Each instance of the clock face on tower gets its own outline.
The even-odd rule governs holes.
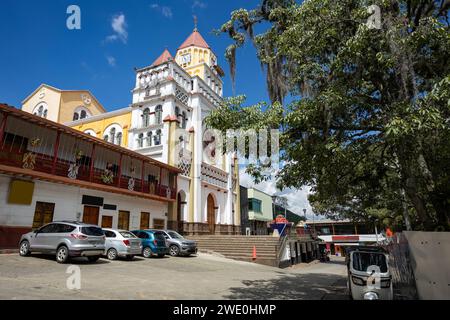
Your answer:
[[[191,62],[191,55],[189,54],[184,54],[186,55],[182,55],[180,61],[181,59],[181,63],[183,64],[187,64]]]

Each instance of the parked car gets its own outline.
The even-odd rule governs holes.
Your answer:
[[[20,241],[19,252],[21,256],[26,256],[36,252],[56,255],[56,261],[59,263],[66,263],[72,257],[87,257],[90,262],[95,262],[103,255],[105,248],[105,236],[103,230],[97,226],[73,221],[58,221],[47,224],[36,230],[23,235]]]
[[[149,258],[155,255],[161,258],[168,254],[168,248],[165,239],[163,235],[150,230],[136,230],[131,232],[142,240],[142,254],[145,258]]]
[[[172,256],[188,256],[192,254],[196,254],[198,250],[196,241],[186,239],[181,235],[175,231],[171,230],[151,230],[157,233],[161,233],[166,240],[167,244],[169,248],[169,254]]]
[[[103,229],[106,237],[104,255],[110,260],[115,260],[120,257],[125,258],[132,260],[136,255],[140,255],[142,252],[142,243],[141,239],[137,238],[134,234],[128,231],[124,230],[116,230],[107,228],[109,229]]]

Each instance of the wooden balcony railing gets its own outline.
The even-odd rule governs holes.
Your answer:
[[[91,176],[90,166],[82,164],[78,166],[78,173],[75,180],[85,181],[91,183],[107,185],[121,189],[154,195],[172,200],[176,200],[176,189],[168,186],[162,185],[156,182],[152,183],[133,176],[134,182],[134,188],[130,189],[129,184],[131,177],[127,175],[120,175],[120,180],[117,172],[113,172],[113,180],[109,183],[105,183],[102,177],[105,171],[104,169],[95,167]],[[27,168],[35,171],[50,174],[61,177],[68,177],[71,162],[60,159],[55,160],[52,156],[36,153],[32,153],[35,159],[33,168]],[[19,148],[7,143],[0,144],[0,164],[20,168],[24,168],[23,159],[29,151],[24,148]]]

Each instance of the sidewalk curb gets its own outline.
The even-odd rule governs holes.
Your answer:
[[[19,250],[17,249],[0,249],[0,255],[3,254],[15,254],[19,253]]]

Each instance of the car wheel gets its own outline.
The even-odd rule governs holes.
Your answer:
[[[179,247],[175,245],[171,245],[169,249],[169,254],[172,256],[178,256],[180,251]]]
[[[107,251],[107,258],[110,260],[116,260],[118,256],[117,250],[116,250],[113,248],[112,248]]]
[[[150,247],[145,247],[143,250],[143,256],[146,258],[150,258],[152,255],[152,251]]]
[[[56,258],[57,262],[63,264],[67,262],[69,258],[69,251],[67,247],[66,246],[62,246],[58,248],[56,254]]]
[[[30,254],[31,253],[29,248],[30,248],[29,242],[26,240],[25,240],[21,242],[20,247],[20,251],[19,249],[20,256],[29,256]]]
[[[98,261],[100,257],[101,256],[91,256],[87,257],[89,262],[92,263],[94,263]]]

